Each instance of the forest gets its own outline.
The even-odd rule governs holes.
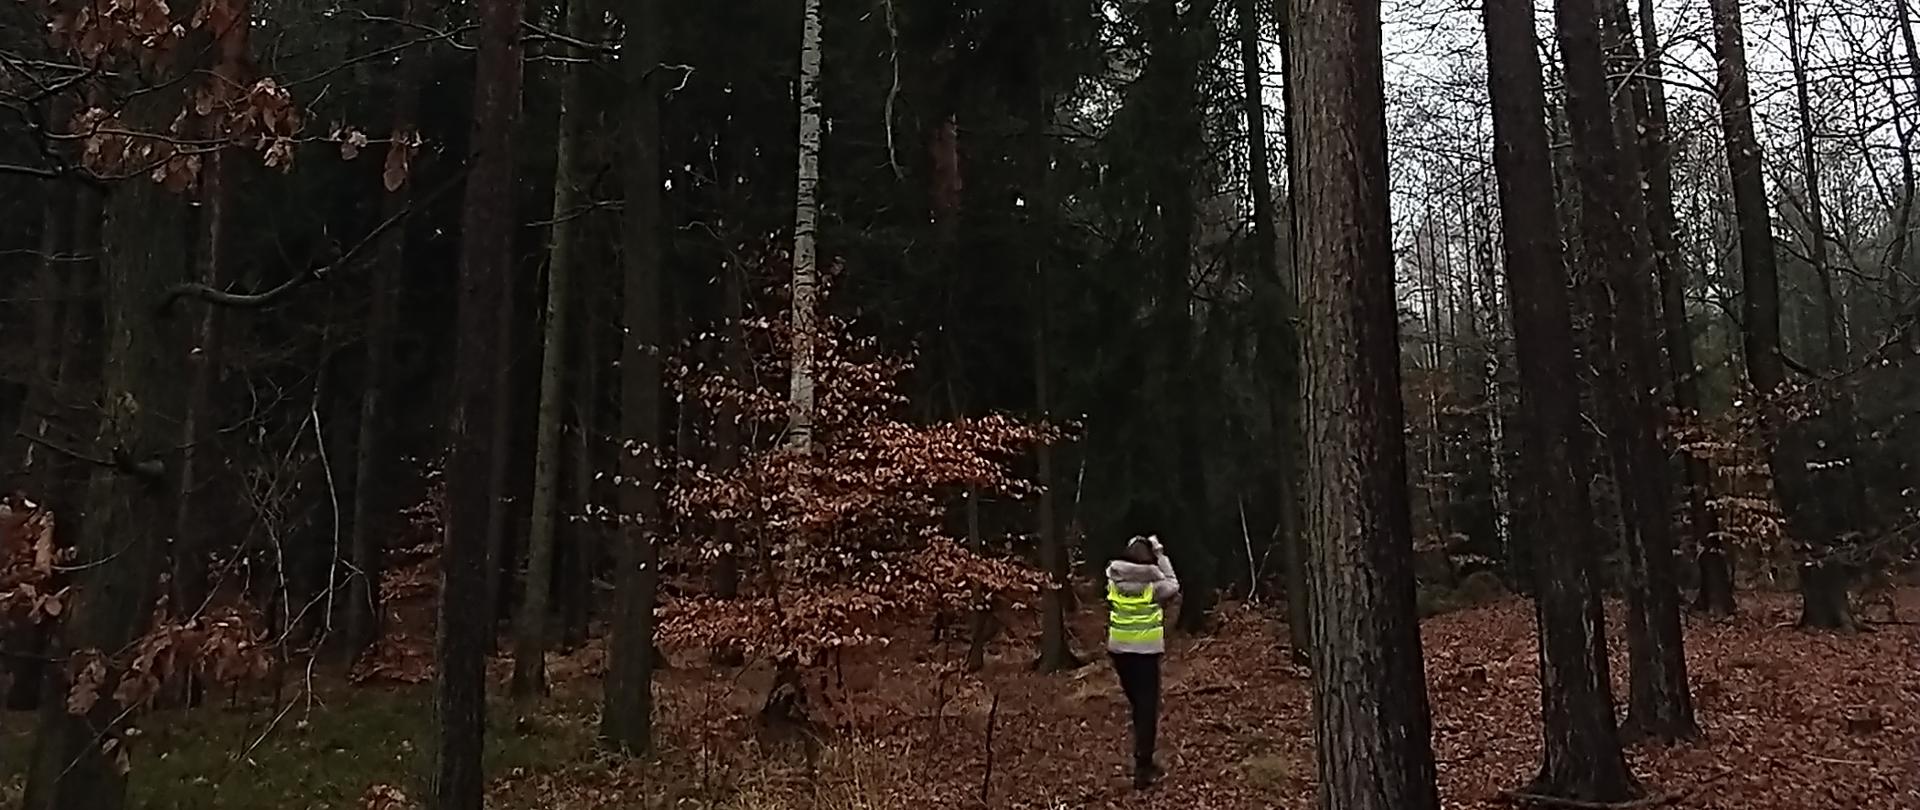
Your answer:
[[[1911,0],[349,0],[13,0],[0,10],[0,808],[26,810],[455,810],[1087,808],[1175,802],[1199,808],[1909,810],[1920,806],[1920,152],[1920,5]],[[1158,783],[1129,782],[1127,700],[1108,660],[1109,561],[1146,534],[1162,540],[1181,581],[1167,624]]]

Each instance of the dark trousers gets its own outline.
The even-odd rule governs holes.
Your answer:
[[[1135,763],[1139,769],[1152,766],[1156,742],[1161,680],[1161,654],[1111,653],[1110,656],[1131,709]]]

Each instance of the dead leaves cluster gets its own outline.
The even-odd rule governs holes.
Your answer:
[[[181,620],[172,619],[163,604],[152,626],[125,650],[112,654],[92,648],[75,651],[68,664],[67,710],[74,715],[88,715],[110,695],[115,713],[128,713],[151,706],[166,686],[190,675],[210,685],[233,685],[261,679],[270,674],[274,661],[265,642],[267,634],[259,613],[247,605],[210,608],[200,615]]]
[[[70,550],[60,549],[55,545],[55,517],[51,511],[19,496],[0,499],[0,629],[10,622],[39,623],[58,619],[64,610],[70,591],[56,579],[56,565],[70,561]]]
[[[1060,440],[1062,429],[1001,414],[933,422],[910,418],[901,385],[913,368],[909,358],[884,351],[875,339],[855,335],[846,320],[823,316],[814,346],[817,406],[811,455],[791,452],[786,443],[787,400],[754,380],[783,379],[792,344],[790,329],[779,319],[754,319],[724,326],[701,338],[734,346],[687,346],[669,363],[677,394],[702,413],[728,419],[735,462],[721,469],[669,458],[654,448],[629,444],[626,453],[657,472],[616,475],[618,486],[662,485],[668,510],[681,533],[663,555],[683,568],[703,568],[721,557],[758,549],[771,569],[754,580],[762,591],[741,600],[719,600],[684,594],[666,609],[661,633],[673,644],[738,647],[746,652],[815,660],[823,651],[885,642],[889,623],[903,615],[929,612],[988,594],[1032,593],[1040,582],[1030,569],[964,549],[947,534],[947,508],[958,496],[1020,498],[1037,491],[1015,468],[1035,446]],[[724,353],[738,359],[740,347],[758,374],[699,359]]]
[[[1920,654],[1920,634],[1893,631],[1847,636],[1808,634],[1784,625],[1796,608],[1793,595],[1743,591],[1742,615],[1730,621],[1689,620],[1687,639],[1694,694],[1705,733],[1700,741],[1672,747],[1636,746],[1628,754],[1648,796],[1682,810],[1802,810],[1809,807],[1902,810],[1920,805],[1920,772],[1912,769],[1912,752],[1920,749],[1920,671],[1902,664]],[[916,642],[846,651],[843,678],[863,691],[845,696],[860,709],[828,745],[882,747],[899,753],[897,768],[865,785],[876,795],[898,795],[906,806],[949,806],[955,796],[978,796],[985,774],[984,739],[998,698],[991,807],[1130,807],[1141,799],[1127,784],[1126,706],[1109,667],[1098,661],[1068,677],[1032,673],[1034,618],[1023,613],[1007,635],[990,646],[987,669],[976,675],[958,673],[951,658]],[[1170,776],[1149,795],[1153,802],[1213,808],[1311,808],[1317,782],[1310,683],[1279,654],[1286,628],[1259,612],[1228,605],[1219,630],[1204,639],[1176,639],[1166,662],[1161,754]],[[1436,757],[1444,807],[1476,810],[1513,807],[1503,794],[1526,785],[1539,767],[1539,689],[1531,609],[1518,599],[1430,619],[1423,628]],[[707,690],[758,691],[723,676],[676,670],[663,680],[663,705],[690,710],[716,700]],[[1623,704],[1627,693],[1624,643],[1615,634],[1615,693]],[[672,714],[670,733],[694,734],[713,718]],[[1075,634],[1084,641],[1100,638],[1097,611],[1082,612]],[[852,802],[798,800],[781,806],[800,808],[861,806]],[[827,782],[851,780],[847,772],[823,769],[815,778]],[[625,786],[596,784],[616,807]],[[1910,589],[1901,596],[1912,607],[1920,594]]]

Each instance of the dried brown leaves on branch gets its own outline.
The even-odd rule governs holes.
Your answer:
[[[228,148],[254,152],[267,167],[289,170],[307,117],[284,85],[261,72],[247,53],[248,11],[242,0],[200,0],[187,15],[164,0],[114,0],[109,3],[39,0],[33,10],[44,20],[47,42],[57,60],[24,102],[37,105],[62,94],[73,99],[62,115],[50,116],[42,136],[53,147],[71,146],[76,165],[98,179],[115,180],[144,176],[178,193],[196,186],[208,156]],[[390,165],[388,174],[404,178],[411,140],[397,137],[398,169]],[[150,106],[138,113],[131,111],[141,98],[158,99],[168,113],[158,113]]]
[[[149,705],[166,684],[190,674],[210,684],[234,685],[266,676],[272,663],[264,640],[268,635],[258,610],[243,601],[202,607],[191,616],[177,617],[163,599],[146,631],[123,650],[81,649],[67,659],[70,686],[65,705],[75,715],[90,712],[108,691],[120,710],[131,711]],[[71,591],[58,583],[61,569],[73,564],[72,551],[55,545],[55,517],[50,511],[17,496],[0,501],[0,629],[12,622],[55,622],[63,616]]]
[[[1714,474],[1707,500],[1717,519],[1718,539],[1729,548],[1738,549],[1763,557],[1782,558],[1789,552],[1783,513],[1776,499],[1764,441],[1764,413],[1751,396],[1737,401],[1726,412],[1711,418],[1670,412],[1671,428],[1680,452],[1708,461]]]
[[[69,663],[70,688],[67,697],[67,709],[76,715],[90,712],[110,683],[115,705],[126,712],[149,706],[166,685],[191,675],[207,683],[231,686],[263,678],[271,672],[272,658],[265,640],[268,634],[257,610],[243,603],[204,610],[200,615],[177,620],[163,604],[153,626],[125,650],[113,655],[97,649],[76,650]]]
[[[663,475],[666,507],[696,532],[663,548],[668,565],[702,569],[725,554],[761,564],[743,598],[721,601],[683,590],[663,611],[662,638],[671,645],[731,645],[765,656],[793,655],[808,661],[829,649],[885,642],[887,629],[898,618],[993,598],[1035,593],[1043,579],[1032,567],[983,556],[962,546],[948,533],[947,506],[960,495],[1017,499],[1038,491],[1017,469],[1036,446],[1061,439],[1060,428],[1005,415],[988,415],[928,423],[909,418],[902,382],[912,370],[909,358],[884,350],[874,338],[856,336],[845,319],[824,317],[816,337],[817,397],[814,455],[796,455],[781,446],[788,404],[766,381],[785,381],[790,332],[785,321],[761,318],[738,325],[731,338],[700,336],[700,340],[744,339],[753,367],[738,376],[693,360],[677,360],[668,364],[676,393],[711,414],[739,414],[740,463],[724,470],[681,460],[680,475]],[[720,525],[732,524],[738,547],[726,546]],[[774,279],[782,277],[777,257],[760,268]],[[629,444],[627,453],[657,456],[650,447]]]
[[[69,590],[56,583],[56,566],[69,561],[70,553],[55,546],[55,518],[52,512],[21,497],[0,500],[0,630],[14,622],[39,623],[58,619],[64,610]]]

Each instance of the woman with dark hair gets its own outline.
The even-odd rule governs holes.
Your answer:
[[[1179,582],[1157,536],[1135,537],[1128,542],[1120,557],[1108,563],[1106,597],[1111,611],[1107,647],[1131,709],[1135,764],[1134,779],[1136,788],[1144,789],[1152,784],[1161,771],[1154,761],[1161,680],[1161,662],[1165,649],[1164,607],[1179,591]]]

